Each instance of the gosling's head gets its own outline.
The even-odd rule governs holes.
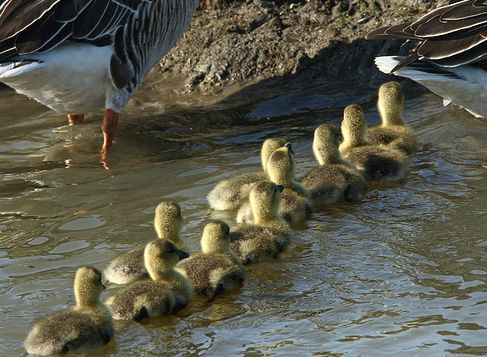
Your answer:
[[[285,146],[278,149],[273,152],[270,156],[267,162],[267,173],[271,181],[277,184],[287,186],[285,187],[290,187],[294,180],[295,168],[295,164],[292,147],[290,143],[286,143]]]
[[[401,86],[398,82],[392,81],[381,85],[378,92],[378,108],[382,121],[382,126],[399,125],[404,125],[402,118],[404,106],[404,94],[403,90]]]
[[[102,275],[100,271],[90,266],[81,266],[76,272],[74,282],[74,289],[77,307],[89,306],[93,306],[99,303],[99,298],[101,294],[105,287],[102,283]]]
[[[183,219],[180,206],[176,203],[171,201],[163,201],[157,206],[155,210],[154,223],[154,227],[159,238],[168,239],[175,242],[179,242],[179,237]]]
[[[286,144],[286,140],[282,138],[270,138],[265,140],[262,146],[261,153],[261,162],[264,172],[268,171],[267,170],[266,164],[271,154],[276,150],[282,147]]]
[[[251,207],[255,222],[257,224],[278,219],[279,215],[279,207],[281,199],[281,193],[284,189],[284,185],[278,185],[270,181],[262,181],[253,185],[252,189],[251,189],[249,198]]]
[[[216,220],[211,222],[207,223],[204,229],[201,241],[202,253],[228,253],[230,250],[230,238],[229,234],[230,230],[229,226],[223,221]]]
[[[341,142],[341,133],[335,126],[328,124],[322,124],[316,129],[314,133],[313,146],[313,152],[316,159],[320,165],[330,164],[334,164],[340,161],[339,146]]]
[[[144,253],[144,264],[152,279],[156,280],[161,274],[165,274],[171,271],[172,269],[179,260],[187,257],[186,253],[177,248],[175,244],[166,239],[158,239],[148,243],[145,248]]]
[[[341,125],[341,129],[343,136],[344,140],[342,145],[345,147],[352,147],[359,146],[365,144],[365,139],[364,139],[367,129],[367,125],[364,118],[364,113],[362,109],[359,105],[354,104],[346,107],[344,111],[344,115],[343,120]]]

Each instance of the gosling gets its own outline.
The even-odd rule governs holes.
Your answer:
[[[176,269],[188,278],[192,285],[195,293],[206,296],[208,299],[212,299],[217,293],[229,291],[233,290],[241,286],[245,277],[245,271],[240,259],[230,250],[230,245],[229,226],[225,223],[221,221],[215,221],[207,224],[204,229],[201,241],[202,252],[194,255],[187,259],[181,261],[176,265]]]
[[[298,223],[304,221],[311,212],[311,203],[310,199],[311,195],[307,188],[295,180],[295,166],[294,154],[291,144],[287,143],[285,146],[274,151],[270,156],[267,163],[267,170],[270,180],[276,184],[285,186],[285,188],[282,194],[279,210],[279,214],[289,223],[293,225]],[[253,221],[252,211],[249,202],[241,207],[237,215],[237,223]]]
[[[414,132],[409,126],[405,125],[403,120],[404,102],[404,95],[402,87],[398,82],[393,81],[385,83],[379,88],[378,97],[378,108],[382,122],[381,125],[375,126],[368,129],[366,135],[366,139],[370,144],[377,145],[382,144],[399,150],[409,155],[415,152],[418,144]]]
[[[147,244],[144,251],[144,258],[145,266],[151,279],[137,281],[121,289],[113,296],[109,298],[106,302],[112,313],[113,318],[119,320],[132,320],[139,321],[147,317],[153,317],[175,313],[187,305],[192,295],[192,288],[191,284],[185,276],[175,270],[174,267],[178,261],[182,252],[173,243],[166,239],[158,239]]]
[[[361,173],[349,162],[342,158],[339,149],[341,135],[339,131],[335,126],[328,124],[322,124],[314,131],[313,148],[313,152],[316,159],[320,166],[311,170],[300,182],[310,191],[314,205],[324,205],[341,201],[357,201],[362,198],[367,189],[367,182]]]
[[[207,196],[208,201],[211,208],[217,210],[237,210],[242,204],[248,200],[249,193],[251,188],[254,183],[267,179],[266,164],[272,152],[286,144],[285,140],[281,138],[271,138],[265,140],[262,146],[261,153],[261,160],[262,170],[257,172],[253,172],[239,175],[219,182],[211,192]]]
[[[144,247],[140,247],[129,251],[118,256],[108,264],[103,273],[104,281],[116,284],[127,284],[140,279],[149,277],[144,265]],[[154,227],[159,238],[163,239],[167,239],[174,243],[179,248],[184,249],[184,245],[180,238],[180,234],[182,223],[182,219],[181,208],[177,203],[168,201],[163,201],[155,208]],[[183,259],[189,256],[185,251],[181,256]]]
[[[231,244],[231,249],[242,261],[245,264],[275,259],[288,245],[291,238],[291,231],[288,225],[279,214],[279,207],[281,199],[281,193],[284,189],[283,185],[278,185],[269,181],[261,181],[253,186],[251,190],[249,199],[254,219],[254,223],[240,223],[234,230],[230,232]]]
[[[351,105],[345,108],[341,128],[344,139],[339,149],[344,158],[352,162],[359,170],[363,171],[365,178],[370,181],[388,181],[399,180],[404,178],[407,165],[407,158],[405,154],[395,149],[377,145],[370,145],[365,139],[365,135],[367,128],[363,111],[359,105]]]
[[[76,305],[70,309],[61,311],[35,322],[24,343],[27,353],[41,356],[84,350],[104,345],[112,339],[114,334],[113,323],[109,310],[100,300],[100,295],[104,287],[101,279],[102,275],[97,269],[87,266],[77,268],[74,281],[74,290]]]

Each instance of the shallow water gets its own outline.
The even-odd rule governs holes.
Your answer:
[[[117,323],[116,342],[89,355],[135,356],[183,353],[223,355],[321,354],[348,355],[450,355],[487,354],[486,330],[487,278],[487,169],[487,125],[458,110],[444,110],[438,97],[417,91],[407,99],[405,117],[418,134],[422,144],[405,182],[371,189],[362,203],[337,205],[315,213],[304,228],[297,231],[292,247],[275,262],[251,266],[245,286],[236,293],[222,296],[209,303],[198,299],[178,315],[143,323]],[[64,118],[8,90],[0,92],[0,356],[23,354],[21,343],[33,320],[72,303],[72,277],[77,266],[89,263],[100,268],[117,254],[155,237],[151,223],[155,205],[164,198],[180,201],[185,219],[183,237],[193,251],[198,249],[200,231],[210,215],[204,197],[219,179],[257,168],[259,144],[268,136],[285,135],[295,146],[300,175],[314,165],[310,142],[315,125],[324,122],[338,123],[344,105],[357,101],[366,105],[368,122],[378,121],[370,88],[349,90],[351,83],[330,83],[234,109],[189,110],[178,117],[179,127],[167,125],[159,135],[143,134],[126,123],[116,141],[114,153],[105,167],[100,164],[97,151],[100,145],[99,120],[73,127],[64,126]],[[133,107],[126,117],[137,116]]]

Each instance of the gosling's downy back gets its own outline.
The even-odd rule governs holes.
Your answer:
[[[216,220],[217,221],[212,221],[206,224],[204,228],[201,243],[202,252],[206,254],[215,253],[226,254],[230,254],[230,240],[229,236],[230,228],[225,222]]]
[[[244,279],[245,271],[240,260],[230,249],[231,244],[228,225],[221,221],[211,221],[205,225],[201,241],[202,252],[194,255],[178,263],[176,268],[190,280],[196,293],[211,299],[217,292],[232,290],[240,286]]]
[[[322,124],[315,129],[313,141],[313,151],[315,158],[320,165],[333,164],[344,164],[346,163],[341,156],[339,149],[341,141],[341,134],[339,130],[334,126],[329,124]]]
[[[261,154],[261,164],[264,172],[267,172],[267,162],[271,154],[276,150],[286,145],[286,140],[282,138],[268,138],[270,139],[266,139],[262,145]]]
[[[210,191],[207,197],[210,208],[217,210],[232,210],[239,209],[241,205],[247,202],[249,193],[252,185],[259,181],[267,179],[266,169],[266,165],[269,157],[273,151],[285,145],[286,141],[281,138],[270,138],[265,140],[262,146],[260,155],[262,170],[257,172],[244,173],[221,181]]]
[[[276,184],[280,185],[284,185],[286,187],[291,187],[294,181],[295,169],[295,161],[293,156],[293,152],[291,147],[288,143],[288,146],[282,147],[274,151],[270,156],[267,162],[267,172],[270,180]]]
[[[114,331],[112,318],[108,309],[98,300],[104,287],[101,280],[101,273],[93,267],[83,266],[77,270],[74,281],[74,289],[76,304],[73,308],[60,311],[35,322],[24,343],[25,349],[29,354],[42,355],[49,355],[90,348],[97,347],[107,343],[113,338]]]
[[[367,144],[365,137],[367,129],[367,125],[364,118],[364,114],[362,108],[358,105],[354,104],[346,107],[344,111],[344,114],[341,126],[341,129],[343,137],[343,141],[339,148],[340,152],[343,153],[347,150],[351,148],[362,146]]]
[[[92,267],[86,266],[82,266],[76,272],[74,282],[74,292],[76,303],[76,308],[93,307],[100,305],[100,296],[105,286],[102,283],[102,275],[100,271]]]
[[[144,263],[151,279],[137,281],[125,287],[109,298],[107,302],[110,306],[114,319],[131,319],[137,321],[146,317],[150,317],[175,313],[187,304],[192,294],[192,286],[186,278],[174,269],[174,267],[183,252],[177,248],[175,244],[166,239],[158,239],[147,244],[144,250]]]
[[[180,234],[182,222],[182,218],[181,209],[178,203],[170,201],[163,201],[157,206],[155,210],[154,221],[154,227],[158,237],[170,240],[178,244],[181,244],[180,239]]]
[[[404,94],[401,86],[398,82],[392,81],[381,85],[378,92],[378,103],[377,101],[378,108],[382,121],[382,126],[387,127],[396,125],[403,126],[404,124],[402,116],[403,116],[404,104]]]
[[[172,272],[173,268],[179,260],[182,251],[178,249],[174,243],[166,239],[157,239],[159,240],[152,241],[147,244],[144,250],[144,264],[152,280],[156,281],[165,279],[168,274]]]
[[[283,191],[284,187],[269,181],[261,181],[253,186],[249,198],[251,208],[255,223],[258,224],[280,221],[279,214],[279,208],[281,197],[281,192]]]
[[[418,143],[413,130],[403,122],[404,98],[403,90],[398,82],[387,82],[380,87],[378,97],[378,108],[381,118],[381,125],[375,126],[368,129],[366,138],[369,143],[376,145],[385,145],[388,147],[396,149],[409,155],[416,151]]]

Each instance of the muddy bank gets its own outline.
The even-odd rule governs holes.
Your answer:
[[[252,85],[252,91],[256,96],[265,93],[269,87],[282,85],[300,87],[324,80],[337,79],[351,79],[373,86],[389,77],[380,74],[373,65],[373,58],[379,54],[406,53],[409,46],[400,47],[402,43],[395,41],[367,41],[363,39],[367,32],[382,25],[397,23],[416,18],[431,9],[447,3],[447,1],[403,0],[310,0],[306,1],[286,0],[267,1],[263,0],[214,0],[209,2],[210,8],[197,14],[189,31],[174,50],[160,62],[160,66],[150,76],[157,78],[158,85],[164,85],[164,78],[172,78],[176,75],[182,75],[180,82],[172,90],[180,97],[202,93],[206,95],[216,95],[221,99],[232,93],[232,99],[239,102],[251,99],[247,90],[241,98],[238,93],[242,87]]]

